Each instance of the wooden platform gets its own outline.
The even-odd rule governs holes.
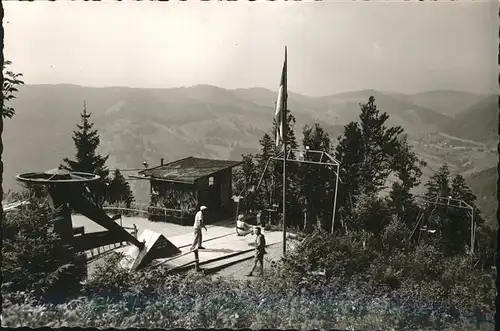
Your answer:
[[[229,265],[253,258],[255,235],[237,236],[235,229],[221,226],[213,226],[209,227],[207,231],[203,230],[203,246],[207,249],[199,250],[199,264],[202,269],[222,268],[225,264]],[[192,232],[171,237],[166,238],[182,251],[176,256],[162,259],[157,259],[150,263],[148,267],[160,267],[167,268],[172,271],[180,271],[194,267],[195,256],[190,250],[195,235]],[[263,232],[266,239],[266,246],[274,245],[282,241],[282,232]],[[131,247],[129,246],[117,250],[125,252]]]
[[[200,268],[207,270],[217,270],[227,265],[232,265],[252,258],[254,247],[252,246],[256,236],[250,234],[244,237],[236,236],[235,224],[235,220],[222,220],[213,224],[207,226],[208,231],[202,230],[203,242],[204,250],[199,250],[199,258]],[[157,259],[149,263],[148,267],[163,267],[173,271],[181,271],[190,268],[194,268],[194,253],[189,250],[191,246],[194,238],[194,233],[192,226],[182,226],[169,223],[158,222],[153,222],[141,217],[123,217],[122,221],[116,221],[127,227],[131,227],[135,224],[138,228],[139,238],[146,229],[162,234],[163,236],[182,251],[177,256],[163,259]],[[80,215],[73,215],[73,226],[85,226],[85,232],[89,233],[106,230],[99,225]],[[270,232],[263,231],[267,246],[274,245],[282,242],[282,231]],[[131,247],[128,245],[113,250],[113,251],[126,253]],[[94,262],[98,264],[99,260]]]

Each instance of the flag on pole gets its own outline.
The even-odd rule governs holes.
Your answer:
[[[287,62],[286,49],[285,51],[285,59],[282,71],[280,86],[278,92],[277,102],[276,103],[275,118],[278,128],[276,134],[276,146],[278,146],[283,142],[284,138],[283,134],[284,130],[283,123],[286,102],[287,96],[288,98],[286,85],[287,81]]]

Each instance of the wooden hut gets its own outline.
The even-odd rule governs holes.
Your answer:
[[[232,169],[242,163],[241,161],[218,160],[192,157],[189,157],[140,171],[139,176],[150,181],[150,189],[151,199],[150,206],[151,220],[179,223],[185,225],[192,223],[194,215],[201,205],[208,206],[208,216],[207,223],[216,220],[232,216],[234,204],[232,200]]]

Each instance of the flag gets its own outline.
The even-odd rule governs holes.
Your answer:
[[[277,102],[276,103],[275,118],[278,128],[276,134],[276,146],[278,146],[283,142],[284,138],[284,126],[283,128],[284,123],[283,118],[284,120],[285,114],[286,100],[288,96],[287,93],[287,58],[286,47],[285,50],[285,59],[282,71],[280,86],[278,92]]]

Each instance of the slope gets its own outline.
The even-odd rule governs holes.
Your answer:
[[[413,95],[397,94],[390,95],[402,101],[414,104],[421,107],[431,109],[444,115],[453,117],[478,102],[481,97],[480,95],[468,92],[448,90],[437,90],[433,91],[430,91],[419,93]]]
[[[497,194],[497,187],[498,171],[496,166],[475,173],[471,175],[466,179],[468,184],[477,198],[477,204],[485,218],[492,227],[496,228],[496,211],[498,207]]]
[[[476,103],[470,107],[458,114],[453,121],[442,126],[442,131],[449,135],[484,143],[495,142],[498,140],[498,125],[498,97],[494,95],[488,95],[490,96],[483,97]]]
[[[402,101],[380,92],[372,90],[364,90],[333,95],[320,98],[318,101],[326,105],[327,112],[322,114],[328,118],[336,118],[343,122],[354,121],[358,120],[360,108],[358,104],[367,102],[370,96],[374,96],[376,105],[381,112],[385,112],[390,116],[389,123],[393,125],[401,125],[405,130],[405,132],[411,136],[418,137],[423,134],[436,131],[442,125],[452,120],[446,116],[427,108],[417,106],[411,103]]]

